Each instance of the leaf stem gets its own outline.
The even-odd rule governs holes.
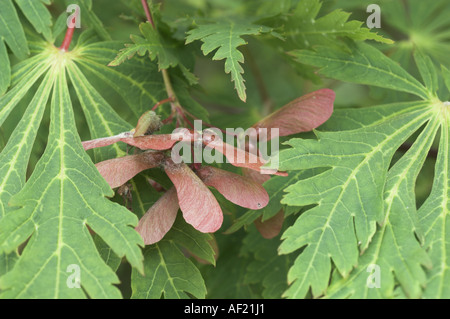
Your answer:
[[[148,5],[147,0],[141,0],[142,5],[144,9],[148,22],[150,22],[153,28],[156,29],[152,16],[151,12]]]
[[[170,96],[169,98],[162,100],[158,102],[153,106],[152,111],[155,111],[159,106],[168,102],[173,102],[173,100]]]
[[[62,44],[59,49],[63,52],[67,52],[69,49],[73,36],[75,27],[76,17],[74,17],[72,21],[72,22],[71,26],[68,26],[65,37]]]
[[[178,100],[174,91],[167,69],[162,69],[161,71],[163,78],[166,90],[167,93],[169,98],[178,106],[179,104]]]

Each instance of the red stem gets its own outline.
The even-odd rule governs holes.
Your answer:
[[[181,108],[177,107],[177,111],[182,117],[185,122],[193,129],[194,129],[194,125],[189,121]]]
[[[157,107],[158,108],[161,105],[168,102],[173,102],[173,98],[170,97],[170,98],[165,99],[158,102],[153,106],[152,111],[155,111]]]
[[[175,112],[173,112],[168,116],[170,117],[168,117],[162,121],[164,125],[165,124],[166,124],[170,122],[173,118],[175,114]]]
[[[63,42],[59,49],[64,52],[67,52],[71,43],[73,37],[74,31],[75,28],[68,28],[66,32],[66,34]]]
[[[154,29],[155,27],[155,25],[153,21],[152,15],[149,8],[147,1],[148,0],[141,0],[142,5],[144,9],[147,19],[151,24]]]
[[[59,49],[64,52],[67,52],[69,49],[73,36],[75,28],[76,23],[76,19],[77,19],[79,15],[77,11],[71,22],[72,27],[68,26],[65,37],[62,44]]]

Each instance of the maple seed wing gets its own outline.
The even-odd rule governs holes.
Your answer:
[[[176,218],[179,207],[177,196],[176,189],[172,187],[151,206],[150,208],[139,221],[136,230],[141,236],[143,239],[146,246],[160,241],[171,228]]]
[[[265,221],[262,221],[262,216],[255,220],[254,223],[258,231],[259,231],[263,238],[270,239],[276,237],[280,232],[282,228],[284,220],[284,211],[282,208],[276,215]]]
[[[213,167],[205,166],[196,171],[198,175],[206,185],[214,187],[227,199],[237,205],[254,210],[260,209],[266,206],[269,201],[269,197],[264,187],[249,178],[227,171]]]
[[[118,142],[127,137],[132,136],[132,132],[124,132],[114,136],[108,137],[99,138],[82,142],[82,145],[85,151],[90,149],[108,146]]]
[[[178,199],[180,208],[183,214],[184,219],[196,229],[204,233],[215,232],[221,227],[223,219],[222,211],[215,197],[195,173],[184,163],[176,164],[170,159],[166,159],[165,168],[166,173],[173,183],[177,191]]]
[[[319,126],[329,119],[333,111],[333,105],[335,97],[335,93],[330,89],[320,89],[293,100],[281,108],[266,117],[254,125],[252,126],[257,129],[262,128],[267,128],[268,141],[269,140],[274,137],[270,135],[270,128],[279,128],[279,136],[286,136],[303,132],[311,131]]]
[[[240,148],[234,147],[233,145],[225,143],[222,139],[214,135],[210,135],[207,131],[204,131],[203,136],[203,142],[207,147],[212,148],[219,152],[223,154],[232,165],[239,167],[244,167],[258,171],[260,171],[260,167],[265,164],[261,158],[254,154],[247,152]]]
[[[122,185],[139,173],[144,170],[158,166],[161,163],[163,155],[159,153],[154,153],[146,152],[141,154],[125,156],[119,158],[115,158],[100,162],[96,164],[97,169],[110,186],[113,189]]]
[[[264,169],[261,167],[267,163],[263,158],[227,143],[223,142],[219,137],[210,134],[206,131],[204,131],[202,140],[204,145],[210,148],[212,148],[221,153],[226,157],[229,163],[235,166],[254,170],[259,172],[262,174],[270,174],[282,176],[287,176],[287,172],[280,172],[275,169]]]

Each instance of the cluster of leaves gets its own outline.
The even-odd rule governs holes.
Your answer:
[[[150,1],[123,1],[124,23],[132,35],[130,44],[114,40],[96,13],[108,15],[108,1],[79,0],[85,29],[67,51],[59,49],[67,17],[65,10],[70,1],[50,0],[31,1],[3,0],[0,5],[0,296],[4,298],[118,298],[123,294],[114,284],[126,281],[131,287],[133,298],[243,298],[316,297],[335,298],[450,297],[448,278],[449,260],[448,215],[450,208],[450,104],[450,74],[445,52],[449,50],[445,0],[428,5],[420,1],[379,1],[384,14],[397,14],[395,19],[383,19],[393,27],[381,35],[366,28],[341,9],[343,2],[321,4],[320,0],[244,1],[169,1],[149,6],[154,19],[147,23],[142,4]],[[366,108],[338,108],[324,125],[310,134],[286,137],[277,169],[288,172],[286,177],[261,175],[263,160],[249,166],[228,158],[229,165],[210,166],[174,164],[165,152],[180,142],[194,143],[197,135],[190,126],[190,118],[221,124],[237,123],[235,113],[252,128],[279,128],[281,137],[315,129],[331,116],[335,94],[329,89],[314,90],[311,83],[329,83],[351,83],[403,94],[392,94],[379,105]],[[423,165],[434,166],[434,177],[424,176],[431,188],[421,203],[416,196]],[[366,284],[371,264],[381,268],[381,287],[375,290]],[[202,139],[204,146],[224,155],[231,146],[217,139]],[[71,265],[79,265],[82,289],[69,289]],[[230,73],[237,99],[228,77],[222,82],[222,72],[209,72],[218,64],[202,56],[224,61],[225,74]],[[119,267],[125,260],[133,266],[131,277],[123,277]],[[150,113],[148,108],[162,101],[170,103],[171,109],[161,106]],[[165,118],[151,129],[149,115]],[[399,32],[410,36],[406,46],[396,39]],[[345,1],[346,8],[356,8],[361,1]],[[174,137],[173,130],[181,125],[189,128]],[[198,101],[214,106],[209,113]],[[51,12],[63,13],[53,23]],[[414,63],[405,62],[405,56],[412,56]],[[216,113],[217,104],[226,106]],[[427,157],[434,152],[436,161]],[[203,60],[205,70],[197,66]]]

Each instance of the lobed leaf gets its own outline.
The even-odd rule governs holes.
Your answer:
[[[231,21],[211,24],[206,24],[200,25],[196,28],[187,32],[186,45],[196,40],[200,40],[204,43],[201,48],[205,56],[215,50],[217,50],[212,59],[217,60],[225,59],[225,73],[231,73],[231,79],[235,84],[235,88],[240,99],[245,102],[246,100],[246,90],[243,77],[244,70],[240,64],[244,62],[244,57],[237,47],[247,44],[241,36],[248,35],[259,35],[262,33],[267,33],[272,31],[272,29],[264,26],[247,23],[239,23]]]
[[[425,245],[433,267],[427,271],[427,278],[426,287],[424,291],[424,298],[449,298],[450,294],[449,278],[450,274],[449,270],[450,260],[449,256],[450,246],[448,236],[450,229],[449,217],[450,213],[450,165],[449,161],[450,157],[450,129],[448,111],[449,106],[447,106],[447,120],[442,119],[438,156],[435,168],[435,174],[431,193],[425,202],[418,211],[419,220],[423,230],[423,234],[425,238]]]
[[[132,299],[155,299],[163,297],[166,299],[185,299],[189,298],[189,294],[197,298],[204,298],[206,294],[206,288],[202,277],[199,271],[190,260],[186,258],[172,241],[163,240],[155,244],[147,247],[144,249],[144,257],[146,261],[144,271],[146,275],[145,277],[133,270],[132,275]]]
[[[426,276],[422,266],[431,267],[431,260],[417,239],[422,237],[417,217],[415,194],[415,187],[416,179],[439,128],[439,120],[434,116],[429,122],[408,152],[389,170],[384,191],[384,207],[385,217],[379,229],[376,233],[367,251],[360,257],[357,268],[344,280],[335,280],[327,291],[327,297],[334,298],[348,296],[355,298],[392,298],[397,278],[406,296],[413,298],[419,298],[422,293],[422,287],[426,282]],[[377,265],[382,272],[382,278],[379,289],[372,289],[367,283],[371,265]]]
[[[427,103],[417,102],[406,105],[388,105],[375,108],[365,109],[365,113],[371,113],[379,117],[376,121],[359,129],[336,132],[317,132],[318,140],[291,139],[288,144],[294,148],[280,152],[280,168],[289,170],[328,167],[332,168],[317,175],[289,186],[286,190],[288,194],[283,198],[282,203],[291,205],[304,206],[315,204],[318,205],[303,213],[292,226],[282,236],[283,242],[280,248],[280,253],[288,253],[305,247],[290,270],[288,280],[293,283],[285,295],[295,298],[303,297],[311,286],[313,296],[321,295],[327,287],[331,268],[330,257],[340,273],[345,279],[358,261],[358,245],[362,253],[366,250],[376,230],[375,221],[381,222],[385,217],[383,201],[383,190],[392,156],[399,146],[428,120],[431,111]],[[392,112],[390,116],[380,118],[384,108],[390,108]],[[351,120],[357,122],[358,118],[354,115]]]
[[[13,269],[0,279],[0,285],[4,291],[2,297],[31,298],[74,298],[86,297],[84,290],[91,298],[120,298],[120,292],[111,284],[119,282],[116,275],[103,261],[95,248],[93,240],[86,225],[99,234],[118,256],[126,256],[132,265],[142,270],[142,255],[138,246],[142,241],[138,234],[129,226],[137,223],[136,217],[120,205],[111,202],[103,196],[111,196],[111,189],[101,177],[83,149],[76,130],[66,79],[64,67],[58,63],[49,71],[56,76],[51,107],[51,121],[49,143],[42,157],[32,175],[22,190],[11,198],[9,205],[20,208],[5,215],[0,222],[0,243],[1,251],[6,252],[13,250],[30,237],[29,241]],[[67,270],[70,265],[78,265],[81,272],[81,285],[84,289],[70,289],[67,283],[70,278]]]

